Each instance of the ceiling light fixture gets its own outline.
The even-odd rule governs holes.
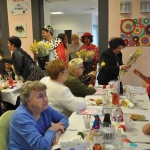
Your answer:
[[[50,12],[50,14],[65,14],[62,12]]]
[[[85,10],[94,10],[96,8],[92,7],[88,7],[90,8],[85,8]]]

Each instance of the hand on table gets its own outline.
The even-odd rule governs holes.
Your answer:
[[[54,145],[58,144],[61,133],[61,130],[58,130],[56,133],[56,135],[52,144],[53,145]]]
[[[50,127],[49,126],[48,130],[53,130],[57,132],[59,130],[61,130],[62,134],[63,133],[65,129],[63,123],[61,122],[54,124]]]
[[[95,87],[91,84],[90,83],[88,87]]]

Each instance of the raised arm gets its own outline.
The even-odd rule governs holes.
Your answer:
[[[148,82],[148,77],[147,77],[140,72],[139,70],[135,69],[133,71],[134,75],[135,74],[141,78],[146,82]]]

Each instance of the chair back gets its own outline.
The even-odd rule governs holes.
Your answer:
[[[0,118],[0,150],[8,150],[8,145],[9,133],[9,129],[10,119],[14,111],[15,110],[11,110],[9,111],[8,111],[3,114],[2,115]]]

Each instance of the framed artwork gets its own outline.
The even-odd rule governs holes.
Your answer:
[[[29,14],[30,12],[30,5],[29,0],[9,0],[9,10],[11,15],[20,15]]]
[[[27,32],[26,29],[26,24],[24,23],[20,23],[22,24],[15,24],[14,27],[14,35],[20,37],[27,37],[26,32]]]
[[[121,34],[120,37],[125,40],[126,46],[150,46],[150,18],[135,18],[133,19],[129,19],[121,20],[120,29]]]

